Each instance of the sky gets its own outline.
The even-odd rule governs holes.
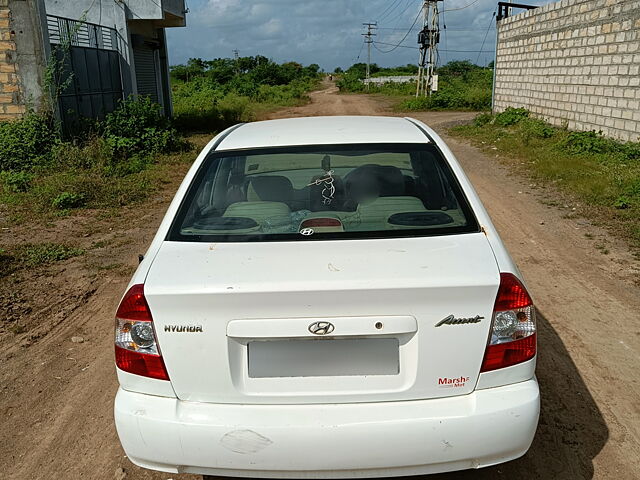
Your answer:
[[[295,61],[306,65],[317,62],[325,71],[332,71],[337,67],[345,68],[357,62],[366,62],[367,51],[362,34],[366,31],[363,22],[378,22],[378,28],[371,50],[372,62],[382,66],[404,65],[418,62],[417,33],[421,26],[421,18],[411,27],[418,16],[423,0],[322,0],[316,1],[284,0],[249,1],[245,0],[187,0],[187,27],[166,29],[170,64],[184,63],[191,57],[207,59],[232,56],[235,48],[241,56],[264,55],[278,62]],[[439,4],[441,37],[439,47],[440,65],[453,60],[468,60],[484,66],[493,60],[495,47],[495,16],[498,0],[445,0]],[[550,0],[533,0],[525,3],[535,5],[547,4]]]

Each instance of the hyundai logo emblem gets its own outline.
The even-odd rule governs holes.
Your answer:
[[[311,228],[302,228],[299,233],[306,236],[312,235],[314,232],[315,231]]]
[[[316,322],[311,324],[308,328],[309,332],[318,335],[325,335],[329,334],[333,332],[335,328],[333,324],[329,322],[323,321],[319,321],[321,322]]]

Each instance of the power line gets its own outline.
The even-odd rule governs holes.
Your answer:
[[[473,53],[484,52],[486,53],[495,52],[495,50],[463,50],[449,49],[445,51],[447,52],[462,53]],[[444,51],[446,50],[441,50]]]
[[[396,49],[401,46],[401,45],[411,32],[416,24],[422,12],[422,9],[415,18],[413,23],[402,39],[391,49],[387,51],[383,51],[379,50],[383,53],[390,53],[394,51]],[[382,42],[374,42],[377,43],[382,44]],[[389,45],[394,45],[392,44],[386,44]]]
[[[475,53],[482,52],[487,53],[494,52],[496,51],[492,49],[482,50],[470,50],[444,49],[440,49],[440,51],[458,53]],[[408,46],[406,45],[398,45],[399,48],[406,48],[410,49],[419,50],[419,47]],[[373,42],[375,48],[375,44],[382,45],[395,45],[393,44],[377,41]],[[385,53],[381,49],[380,52]]]
[[[381,49],[376,45],[381,45],[390,46],[395,44],[393,44],[388,43],[375,41],[373,44],[374,48],[379,51],[379,52],[385,54],[390,52]],[[408,49],[419,50],[419,48],[417,47],[402,45],[395,45],[399,48],[404,48]]]
[[[493,20],[496,15],[496,11],[494,11],[490,20],[489,25],[486,32],[482,42],[480,51],[478,54],[478,58],[475,65],[479,65],[479,62],[482,51],[483,48],[488,34],[490,29],[493,24]]]
[[[387,7],[383,12],[378,18],[378,22],[382,21],[383,19],[387,17],[392,13],[394,9],[398,7],[402,1],[403,0],[394,0],[394,2],[393,2],[387,6]]]
[[[390,23],[397,20],[399,21],[407,10],[414,4],[415,0],[409,0],[404,9],[395,17],[391,20],[389,20],[389,24]]]
[[[450,27],[446,27],[447,30],[455,31],[468,32],[483,32],[486,30],[483,28],[464,28]],[[378,31],[379,30],[405,31],[405,28],[382,27],[378,27]]]
[[[360,49],[356,58],[354,59],[357,61],[359,59],[362,52],[362,50],[366,42],[363,41],[362,45],[361,43]]]
[[[479,0],[475,0],[472,2],[462,7],[449,9],[443,10],[449,12],[453,11],[457,11],[465,9],[477,3],[478,3]]]

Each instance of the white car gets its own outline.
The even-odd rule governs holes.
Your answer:
[[[115,401],[115,422],[123,448],[133,464],[165,472],[264,478],[351,478],[401,476],[485,467],[521,457],[531,445],[539,417],[539,388],[535,377],[536,331],[534,307],[520,275],[465,174],[446,144],[427,125],[409,118],[369,117],[314,117],[257,122],[235,126],[215,137],[199,156],[177,192],[117,311],[115,345],[119,388]]]

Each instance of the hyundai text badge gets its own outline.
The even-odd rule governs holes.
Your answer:
[[[311,324],[308,328],[309,332],[318,335],[325,335],[329,334],[333,332],[335,328],[333,324],[329,322],[323,321],[318,321],[320,322],[315,322]]]

